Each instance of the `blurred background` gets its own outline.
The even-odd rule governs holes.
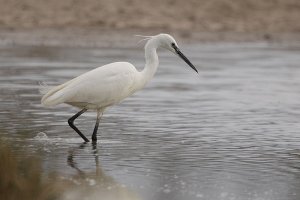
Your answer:
[[[63,0],[65,1],[55,0],[50,1],[42,0],[1,0],[0,15],[0,28],[18,29],[23,28],[31,29],[42,28],[60,28],[72,27],[110,29],[110,30],[141,29],[155,32],[159,31],[172,32],[182,32],[181,36],[189,37],[197,35],[201,35],[201,39],[207,40],[224,39],[216,34],[212,36],[211,33],[222,33],[231,39],[236,39],[236,35],[230,37],[230,33],[251,33],[254,39],[261,38],[270,39],[274,35],[289,33],[288,37],[295,36],[300,30],[299,19],[300,21],[300,2],[297,0],[267,0],[263,1],[257,0],[189,0],[185,1],[177,0],[155,0],[151,1],[143,0],[113,0],[109,1],[105,0]],[[207,32],[211,34],[203,34]],[[249,40],[249,37],[244,37]]]

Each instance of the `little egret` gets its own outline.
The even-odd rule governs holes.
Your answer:
[[[155,73],[159,64],[158,56],[156,52],[158,48],[163,48],[168,50],[179,56],[181,58],[194,70],[198,73],[197,69],[193,65],[184,55],[180,50],[176,42],[173,37],[167,34],[159,34],[154,36],[145,36],[144,40],[148,40],[145,46],[145,57],[146,63],[144,68],[142,71],[138,71],[133,65],[127,62],[116,62],[105,65],[92,70],[47,91],[41,99],[41,103],[46,106],[53,106],[64,103],[77,107],[81,109],[78,113],[71,117],[68,121],[69,125],[82,137],[85,142],[89,142],[89,141],[74,124],[75,119],[88,110],[97,110],[97,115],[96,122],[92,136],[92,141],[97,142],[97,132],[100,119],[103,114],[104,110],[108,107],[118,103],[135,92],[143,88]]]

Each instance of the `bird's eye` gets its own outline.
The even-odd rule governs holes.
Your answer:
[[[171,46],[174,47],[175,45],[175,43],[171,43]]]

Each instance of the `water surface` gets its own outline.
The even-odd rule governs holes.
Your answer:
[[[54,108],[46,108],[41,105],[38,82],[42,81],[50,85],[57,85],[98,66],[119,60],[130,61],[141,70],[144,64],[142,48],[117,47],[105,48],[55,47],[47,46],[0,46],[0,132],[2,140],[11,143],[16,157],[26,156],[30,153],[37,155],[41,158],[45,173],[55,171],[63,178],[71,179],[79,174],[86,182],[89,190],[98,184],[107,193],[113,193],[124,199],[160,200],[165,199],[175,200],[216,199],[228,200],[232,199],[295,200],[300,199],[300,100],[300,45],[253,43],[232,44],[228,43],[215,44],[196,44],[183,46],[182,50],[198,68],[199,75],[193,72],[184,62],[167,52],[160,52],[160,67],[155,77],[146,88],[126,100],[121,104],[107,110],[100,124],[100,142],[96,145],[82,143],[82,139],[67,125],[67,119],[79,110],[63,104]],[[79,128],[90,138],[94,127],[96,113],[88,112],[76,121]],[[81,199],[83,194],[92,199],[101,199],[97,192],[91,193],[83,189],[66,195],[74,199]]]

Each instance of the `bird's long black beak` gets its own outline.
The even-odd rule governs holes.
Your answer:
[[[180,58],[181,58],[194,70],[198,73],[197,69],[194,67],[194,66],[188,59],[179,49],[173,42],[172,46],[177,54],[178,54]]]

